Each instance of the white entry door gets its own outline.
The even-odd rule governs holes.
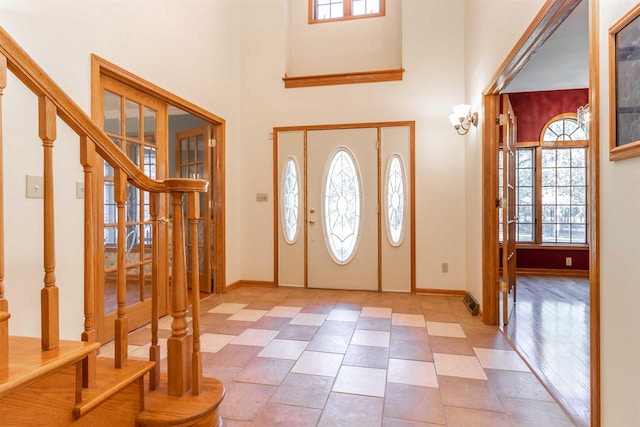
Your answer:
[[[379,200],[378,177],[378,128],[307,131],[307,224],[308,272],[307,283],[310,288],[377,290],[379,270],[378,253],[378,212]]]

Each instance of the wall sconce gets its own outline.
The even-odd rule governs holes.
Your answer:
[[[585,104],[587,105],[582,106],[577,109],[577,122],[579,127],[583,129],[587,138],[589,138],[589,131],[590,113],[589,104]]]
[[[468,131],[472,125],[477,127],[478,121],[478,113],[476,112],[471,113],[471,106],[464,104],[461,104],[453,106],[453,114],[449,115],[449,119],[452,125],[456,130],[459,135],[465,135]]]

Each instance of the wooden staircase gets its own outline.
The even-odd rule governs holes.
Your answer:
[[[2,111],[2,95],[7,83],[7,71],[12,72],[38,99],[38,128],[43,147],[44,278],[40,296],[41,316],[41,338],[9,336],[10,309],[5,293],[4,240],[4,208],[2,162],[2,124],[0,120],[0,426],[220,426],[218,407],[224,396],[224,387],[217,379],[203,377],[200,354],[198,293],[194,292],[191,308],[192,320],[190,328],[186,318],[188,299],[186,280],[184,221],[183,212],[186,207],[186,219],[194,223],[198,220],[199,193],[207,190],[208,181],[178,178],[155,180],[145,175],[109,138],[45,73],[4,30],[0,27],[0,119]],[[100,172],[104,160],[115,169],[115,190],[118,213],[118,236],[124,236],[126,189],[129,184],[149,193],[154,237],[160,220],[153,210],[160,197],[170,196],[173,207],[171,286],[171,335],[167,341],[167,373],[161,373],[158,333],[157,289],[152,290],[151,340],[148,360],[135,360],[127,358],[128,336],[126,305],[126,276],[118,273],[115,354],[113,358],[99,357],[94,308],[95,288],[94,249],[99,243],[92,214],[96,208],[96,189],[94,174]],[[61,119],[79,136],[81,161],[85,177],[85,222],[80,232],[84,231],[84,331],[78,341],[59,340],[59,295],[55,274],[55,258],[53,156],[57,118]],[[193,255],[191,267],[193,284],[198,282],[198,257]],[[124,245],[118,245],[118,271],[124,266]],[[154,257],[154,278],[161,267]],[[197,239],[197,227],[191,227],[191,239]],[[154,255],[158,243],[154,240]]]

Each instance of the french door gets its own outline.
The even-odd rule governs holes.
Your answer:
[[[276,276],[278,285],[334,289],[411,291],[414,286],[413,251],[411,221],[413,198],[410,190],[412,143],[412,125],[360,126],[335,129],[314,127],[310,129],[282,128],[275,130],[276,149],[274,153],[277,173],[274,185],[277,199],[275,212],[277,240]]]
[[[516,152],[517,126],[516,117],[507,95],[502,95],[503,115],[504,120],[503,127],[503,173],[502,192],[503,196],[502,211],[503,224],[502,261],[502,276],[500,289],[502,302],[500,309],[502,313],[501,320],[503,325],[507,325],[514,308],[516,297],[516,228],[518,219],[516,215]]]
[[[175,145],[176,170],[180,178],[196,178],[211,181],[211,164],[212,150],[210,146],[211,136],[211,128],[208,124],[190,129],[176,132]],[[212,223],[211,196],[212,186],[210,186],[208,192],[199,194],[200,200],[199,206],[200,210],[197,225],[197,231],[198,240],[194,242],[191,238],[191,230],[192,224],[188,222],[186,233],[187,278],[189,286],[193,287],[191,280],[191,259],[195,250],[198,256],[199,280],[199,287],[201,292],[212,292],[213,288],[211,267],[214,250],[212,243]]]
[[[167,234],[165,222],[158,223],[158,232],[154,235],[152,224],[152,206],[150,194],[127,183],[124,221],[125,233],[122,242],[118,233],[118,208],[113,167],[101,159],[103,174],[98,176],[98,188],[104,188],[99,197],[99,203],[104,213],[101,217],[102,224],[103,244],[99,249],[98,276],[98,288],[104,297],[99,306],[99,341],[104,342],[113,339],[115,320],[120,303],[117,296],[119,251],[124,251],[126,292],[124,304],[129,330],[133,330],[149,322],[151,317],[151,295],[153,258],[152,247],[155,241],[159,246],[159,274],[157,280],[159,300],[159,315],[167,314],[168,249],[165,243]],[[101,81],[103,129],[115,144],[150,178],[165,179],[167,174],[167,111],[166,104],[114,79],[102,75]],[[155,213],[160,218],[167,217],[166,196],[161,195]]]

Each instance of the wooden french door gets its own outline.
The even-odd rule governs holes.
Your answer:
[[[212,139],[211,128],[208,124],[176,133],[175,142],[176,157],[176,170],[180,178],[196,178],[211,181],[211,168],[212,148],[210,143]],[[207,193],[200,193],[200,217],[197,223],[198,237],[198,242],[191,241],[191,223],[187,223],[186,238],[187,276],[190,288],[192,287],[191,278],[191,258],[195,249],[198,257],[199,275],[199,287],[202,292],[213,292],[212,275],[212,260],[214,253],[212,242],[212,232],[211,197],[212,185]]]
[[[129,332],[147,323],[151,320],[151,302],[152,270],[155,261],[160,266],[157,281],[159,300],[159,315],[167,314],[168,257],[166,221],[159,221],[157,234],[153,233],[152,215],[156,214],[160,219],[167,216],[167,196],[160,195],[154,214],[150,194],[127,184],[124,222],[125,238],[121,242],[118,233],[118,210],[113,167],[100,159],[104,173],[98,177],[98,188],[104,188],[98,199],[98,212],[102,211],[101,221],[103,244],[98,251],[98,288],[104,298],[98,300],[99,341],[104,342],[113,339],[115,320],[120,302],[117,296],[119,251],[124,251],[124,264],[126,288],[124,303]],[[155,179],[165,179],[167,175],[167,109],[166,104],[108,76],[101,76],[101,84],[103,129],[116,145],[148,176]],[[159,259],[153,259],[152,247],[155,241],[159,246]]]
[[[503,196],[502,211],[503,224],[502,261],[502,277],[500,289],[502,302],[501,310],[502,312],[501,321],[504,325],[508,324],[516,299],[516,228],[518,219],[516,215],[516,157],[517,121],[507,94],[502,96],[502,115],[504,119],[503,128],[503,187],[502,192]]]

